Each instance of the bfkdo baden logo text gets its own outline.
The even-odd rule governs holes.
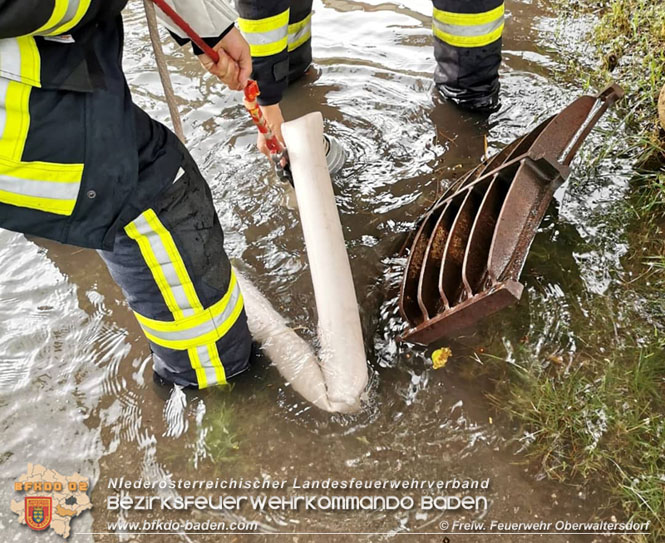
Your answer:
[[[89,489],[89,479],[78,474],[66,476],[40,465],[28,464],[27,471],[14,482],[14,492],[25,494],[22,500],[13,499],[11,503],[11,510],[18,515],[20,524],[24,524],[36,531],[43,531],[49,528],[64,538],[68,538],[71,532],[70,521],[92,507],[91,502],[87,493]]]

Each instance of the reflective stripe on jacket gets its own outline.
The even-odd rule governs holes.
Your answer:
[[[121,66],[123,29],[120,13],[128,0],[0,0],[0,227],[86,247],[110,249],[113,245],[116,231],[138,216],[173,179],[182,159],[183,149],[170,131],[144,114],[133,104]],[[190,16],[195,7],[207,14],[204,31],[221,34],[227,29],[233,10],[221,7],[222,0],[168,0]]]
[[[119,14],[126,0],[59,1],[26,1],[23,11],[23,3],[11,2],[11,9],[0,0],[0,66],[3,74],[0,78],[0,227],[86,247],[111,249],[116,230],[138,215],[175,175],[183,154],[176,139],[166,128],[151,120],[133,104],[121,67],[122,39],[122,21]],[[45,28],[67,28],[77,21],[79,25],[55,41],[35,33]],[[11,36],[26,29],[29,35]]]

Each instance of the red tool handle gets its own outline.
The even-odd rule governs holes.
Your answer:
[[[245,99],[244,103],[245,107],[251,116],[260,133],[264,135],[266,139],[266,143],[271,155],[281,155],[284,151],[284,147],[277,137],[273,133],[268,125],[258,104],[257,98],[260,93],[257,82],[253,80],[249,80],[244,90]],[[279,156],[279,162],[281,162],[282,156]]]

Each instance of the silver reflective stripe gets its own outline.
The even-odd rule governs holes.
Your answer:
[[[80,4],[80,0],[70,0],[66,11],[62,19],[52,26],[41,31],[37,35],[47,35],[55,30],[60,27],[67,24],[73,20],[76,14]]]
[[[45,198],[59,200],[77,200],[80,184],[81,183],[55,182],[23,179],[0,174],[0,190],[16,194],[32,197]]]
[[[444,23],[435,18],[433,19],[434,24],[440,31],[451,35],[465,37],[473,37],[484,36],[493,32],[500,28],[504,21],[504,15],[502,15],[492,22],[478,25],[456,25]]]
[[[180,330],[168,332],[154,330],[149,326],[141,322],[141,326],[146,332],[155,337],[168,341],[172,341],[193,340],[206,334],[214,331],[225,323],[230,317],[237,304],[241,294],[239,284],[236,280],[233,290],[222,313],[218,316],[212,316],[212,318],[197,326],[184,330]],[[204,311],[209,312],[210,308]]]
[[[289,35],[288,40],[289,44],[297,42],[302,39],[304,39],[306,35],[311,35],[311,20],[308,20],[307,24],[298,31]]]
[[[9,85],[9,80],[0,77],[0,141],[3,136],[6,123],[6,117],[7,117],[5,105],[6,103],[6,96]]]
[[[14,80],[21,81],[21,55],[19,45],[17,40],[13,38],[0,40],[0,75]]]
[[[278,42],[286,38],[288,31],[288,26],[287,25],[271,31],[253,33],[255,32],[244,32],[243,34],[247,42],[251,45],[267,45]]]
[[[154,255],[172,291],[174,297],[179,308],[186,317],[195,314],[195,310],[191,306],[186,294],[183,286],[180,281],[174,265],[159,235],[150,225],[142,213],[134,222],[138,232],[147,238]]]
[[[207,386],[215,385],[219,383],[216,370],[213,364],[209,354],[209,350],[207,345],[196,347],[201,366],[205,373],[206,377],[206,382]],[[215,345],[213,348],[217,348]]]

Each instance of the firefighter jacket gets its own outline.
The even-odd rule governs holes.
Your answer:
[[[116,231],[138,216],[175,178],[185,152],[176,137],[162,125],[152,120],[133,103],[122,69],[123,27],[120,13],[128,0],[0,0],[0,227],[85,247],[112,250]],[[169,0],[170,4],[199,32],[211,42],[216,42],[233,24],[235,11],[221,0]]]

